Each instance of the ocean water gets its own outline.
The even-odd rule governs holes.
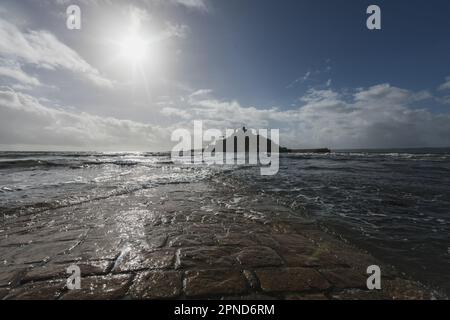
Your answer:
[[[281,154],[279,174],[272,176],[261,176],[259,168],[252,166],[237,166],[189,165],[172,162],[168,154],[140,153],[0,152],[0,227],[3,219],[13,219],[18,216],[134,192],[144,188],[155,188],[164,184],[182,183],[186,184],[202,180],[225,181],[243,186],[242,190],[251,190],[256,194],[267,194],[299,214],[314,219],[326,230],[368,251],[385,262],[391,263],[414,278],[441,288],[450,294],[450,149],[418,149],[414,150],[360,150],[336,151],[329,154]]]

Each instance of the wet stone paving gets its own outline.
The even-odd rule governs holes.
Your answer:
[[[364,252],[321,231],[314,223],[263,195],[242,192],[241,188],[215,180],[188,184],[174,184],[141,190],[128,194],[57,209],[15,217],[7,217],[0,222],[0,299],[274,299],[431,299],[430,291]],[[380,265],[382,272],[382,290],[367,290],[367,266]],[[67,268],[72,265],[80,266],[81,273],[81,289],[69,290],[66,285],[68,276]]]

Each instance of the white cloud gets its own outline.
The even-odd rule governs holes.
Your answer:
[[[298,82],[303,83],[307,81],[310,77],[311,75],[311,71],[309,71],[305,73],[306,74],[296,79],[292,82],[286,87],[288,89],[294,87]]]
[[[209,89],[200,89],[196,91],[195,91],[189,95],[188,100],[189,100],[191,104],[203,99],[208,99],[206,98],[210,97],[213,92],[213,90]]]
[[[304,96],[300,98],[300,101],[311,103],[319,104],[321,102],[325,101],[334,103],[338,101],[339,95],[338,93],[330,89],[324,90],[322,90],[310,89]]]
[[[254,107],[246,107],[241,105],[236,101],[220,101],[209,96],[196,94],[188,100],[189,105],[182,109],[172,108],[163,112],[172,117],[177,116],[184,121],[204,120],[208,126],[221,129],[238,127],[245,125],[251,128],[280,128],[282,143],[290,147],[319,147],[344,148],[450,146],[450,115],[433,113],[424,108],[411,107],[411,104],[422,103],[430,96],[427,92],[414,92],[384,84],[368,88],[356,90],[349,94],[345,94],[331,90],[318,90],[312,89],[299,99],[301,104],[296,109],[284,110],[275,107],[262,109]]]
[[[431,94],[426,91],[412,92],[408,90],[394,87],[388,84],[379,84],[371,87],[367,89],[360,89],[355,95],[355,100],[360,101],[368,101],[377,100],[380,104],[383,102],[388,102],[392,103],[397,102],[402,102],[404,103],[418,101],[430,98]]]
[[[39,79],[33,76],[29,75],[22,70],[21,66],[17,64],[4,61],[0,61],[0,76],[2,76],[10,78],[15,80],[24,85],[29,86],[37,86],[41,85]]]
[[[164,107],[161,111],[161,112],[163,115],[171,117],[174,116],[184,119],[191,119],[191,114],[185,110],[180,109],[171,107]]]
[[[299,106],[288,111],[276,107],[262,108],[241,105],[238,101],[223,101],[213,98],[210,90],[201,90],[184,100],[186,104],[183,108],[170,105],[162,108],[160,113],[168,118],[169,124],[163,127],[109,117],[101,117],[87,113],[80,113],[44,106],[49,102],[0,86],[0,145],[50,146],[47,149],[132,150],[171,150],[170,134],[174,128],[185,128],[192,129],[192,120],[204,120],[205,127],[222,129],[235,128],[245,125],[250,128],[279,128],[281,132],[281,143],[289,147],[319,147],[342,148],[398,147],[450,146],[450,115],[433,113],[424,108],[420,109],[415,104],[427,102],[422,99],[422,94],[384,84],[368,88],[355,90],[352,93],[343,93],[331,90],[318,90],[312,89],[299,99]]]
[[[44,106],[36,99],[29,95],[17,92],[7,87],[0,87],[0,143],[3,147],[20,145],[31,146],[42,146],[50,149],[81,150],[165,150],[170,143],[170,129],[163,128],[128,120],[122,120],[110,117],[101,117],[87,113],[76,113]]]
[[[88,79],[96,85],[109,87],[112,86],[112,82],[101,75],[99,71],[86,62],[78,53],[57,39],[54,35],[47,31],[40,31],[28,30],[24,32],[20,30],[14,25],[0,18],[0,56],[10,59],[41,68],[52,69],[65,69],[82,75]]]
[[[170,23],[166,23],[165,37],[168,38],[174,37],[181,38],[186,38],[189,31],[189,27],[187,25],[175,24]]]
[[[181,5],[186,7],[196,9],[202,11],[208,11],[208,7],[205,0],[168,0],[171,2],[175,4]]]
[[[331,61],[330,59],[326,59],[325,62],[325,66],[321,68],[314,71],[308,70],[303,76],[299,77],[286,86],[286,89],[290,89],[294,87],[299,84],[313,83],[315,85],[319,85],[319,83],[323,81],[321,76],[330,73],[332,69],[333,68],[329,65]],[[331,79],[329,79],[325,82],[324,86],[326,87],[330,87],[331,85]]]

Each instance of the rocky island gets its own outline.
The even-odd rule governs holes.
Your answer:
[[[278,149],[280,153],[329,153],[332,151],[327,148],[305,149],[292,149],[281,146],[270,139],[270,138],[262,136],[263,135],[253,133],[253,130],[250,130],[245,127],[240,128],[242,129],[236,129],[233,134],[225,138],[220,139],[213,144],[213,145],[209,147],[213,152],[217,150],[217,146],[220,146],[220,150],[224,152],[259,152],[261,146],[266,146],[265,150],[270,153],[272,149]],[[231,145],[234,146],[234,150],[227,150],[227,145]],[[250,146],[250,141],[256,141],[255,147]],[[238,143],[243,141],[245,143]]]

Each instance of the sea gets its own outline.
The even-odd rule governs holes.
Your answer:
[[[242,192],[248,190],[269,195],[298,214],[314,220],[326,231],[369,252],[384,262],[390,263],[409,276],[450,294],[450,148],[424,149],[372,150],[335,150],[327,154],[280,154],[279,172],[272,176],[262,176],[257,166],[243,165],[213,165],[209,163],[190,164],[172,161],[169,153],[130,152],[0,152],[0,230],[6,220],[66,206],[70,206],[130,193],[146,188],[156,188],[165,184],[190,183],[214,179],[227,181],[242,186]]]

